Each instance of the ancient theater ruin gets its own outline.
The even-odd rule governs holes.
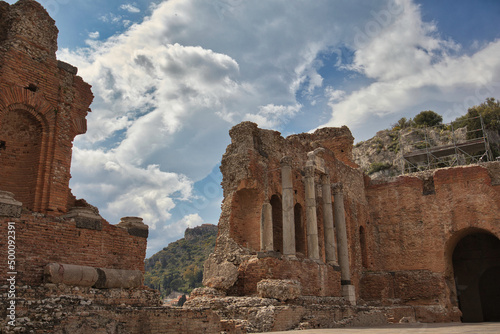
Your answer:
[[[320,129],[311,134],[300,134],[283,138],[279,132],[259,129],[255,123],[245,122],[234,127],[230,132],[232,141],[222,159],[224,197],[216,250],[205,263],[204,284],[235,296],[260,295],[284,300],[310,296],[322,298],[330,304],[368,306],[384,309],[389,320],[398,322],[402,319],[425,322],[470,321],[500,321],[499,287],[493,283],[500,278],[500,162],[441,169],[406,175],[392,180],[371,181],[351,159],[353,137],[347,127]]]
[[[56,59],[58,31],[54,21],[40,4],[32,0],[20,0],[12,6],[0,0],[0,281],[0,327],[2,332],[103,333],[241,333],[411,322],[500,321],[500,166],[500,161],[426,171],[384,180],[370,180],[352,160],[353,138],[348,127],[320,129],[314,132],[283,137],[279,132],[261,129],[251,122],[243,122],[230,129],[231,142],[221,161],[224,195],[216,248],[205,263],[204,288],[195,289],[183,308],[163,307],[157,292],[142,285],[148,228],[139,217],[126,217],[114,226],[101,217],[97,208],[73,197],[69,187],[72,140],[86,131],[86,119],[93,96],[89,85],[77,75],[77,68]],[[15,234],[15,243],[7,237]],[[8,264],[9,255],[16,260]]]

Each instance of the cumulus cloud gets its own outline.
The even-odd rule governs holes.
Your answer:
[[[141,216],[157,231],[167,228],[173,234],[181,234],[185,226],[203,221],[197,212],[183,212],[180,217],[173,213],[180,205],[194,200],[193,184],[208,175],[219,161],[229,140],[228,129],[240,121],[251,120],[266,128],[283,128],[300,117],[315,120],[314,125],[354,125],[371,115],[386,115],[418,104],[421,99],[440,95],[452,101],[468,87],[489,85],[499,73],[499,41],[481,47],[471,56],[461,55],[459,46],[440,37],[434,23],[423,22],[419,8],[409,0],[394,0],[334,2],[327,0],[310,2],[282,0],[256,2],[236,0],[205,1],[197,0],[169,0],[153,6],[151,16],[104,41],[93,39],[87,41],[88,47],[76,50],[60,49],[58,57],[77,66],[82,77],[93,86],[95,98],[88,120],[88,133],[75,140],[72,188],[77,196],[85,198],[99,207],[107,219],[114,221],[125,215]],[[316,108],[331,108],[328,122],[305,109],[301,96],[308,98]],[[343,82],[326,83],[323,74],[326,66],[346,72]],[[112,14],[102,17],[105,22],[124,23],[123,16]],[[355,77],[363,78],[362,85],[344,83]],[[325,65],[324,57],[338,56],[333,64]],[[132,12],[138,8],[126,3],[120,9]]]
[[[500,94],[498,78],[500,74],[500,60],[496,55],[500,50],[500,41],[493,41],[469,56],[460,54],[460,46],[452,41],[440,39],[435,23],[422,22],[420,8],[408,0],[401,0],[396,2],[402,9],[398,15],[392,19],[388,17],[384,22],[391,22],[384,26],[379,23],[379,29],[374,29],[377,33],[358,44],[353,63],[348,66],[351,70],[356,71],[373,80],[371,84],[362,87],[348,94],[340,94],[334,90],[326,91],[332,112],[331,120],[321,126],[359,125],[368,117],[375,115],[380,117],[390,114],[399,113],[426,100],[461,101],[460,110],[448,109],[444,114],[448,119],[459,116],[470,106],[483,102],[486,97]],[[375,26],[379,22],[374,19]]]

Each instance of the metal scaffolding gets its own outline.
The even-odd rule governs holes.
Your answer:
[[[472,164],[489,161],[493,160],[488,141],[487,134],[484,127],[484,123],[481,116],[465,119],[447,124],[433,127],[417,128],[413,128],[409,131],[401,130],[399,135],[400,145],[402,149],[401,168],[403,174],[438,168]],[[435,138],[437,134],[446,134],[449,144],[438,145],[438,142],[444,142]],[[477,123],[476,119],[479,119],[479,125],[473,129],[464,128],[463,124],[472,124]],[[460,135],[456,134],[460,131]]]

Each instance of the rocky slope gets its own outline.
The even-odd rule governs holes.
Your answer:
[[[383,130],[378,132],[372,139],[357,143],[353,149],[353,160],[373,179],[377,179],[397,176],[402,174],[404,161],[402,160],[403,154],[419,150],[424,150],[428,147],[451,145],[454,141],[459,143],[467,140],[467,128],[465,127],[452,131],[450,126],[445,125],[431,128],[415,128]],[[488,130],[486,131],[493,155],[496,155],[500,142],[500,136],[498,130]]]

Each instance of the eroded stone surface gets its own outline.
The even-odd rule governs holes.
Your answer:
[[[292,300],[295,299],[301,295],[301,286],[298,281],[290,280],[281,280],[268,279],[260,281],[257,285],[257,291],[260,297],[265,298],[273,298],[282,301]]]

